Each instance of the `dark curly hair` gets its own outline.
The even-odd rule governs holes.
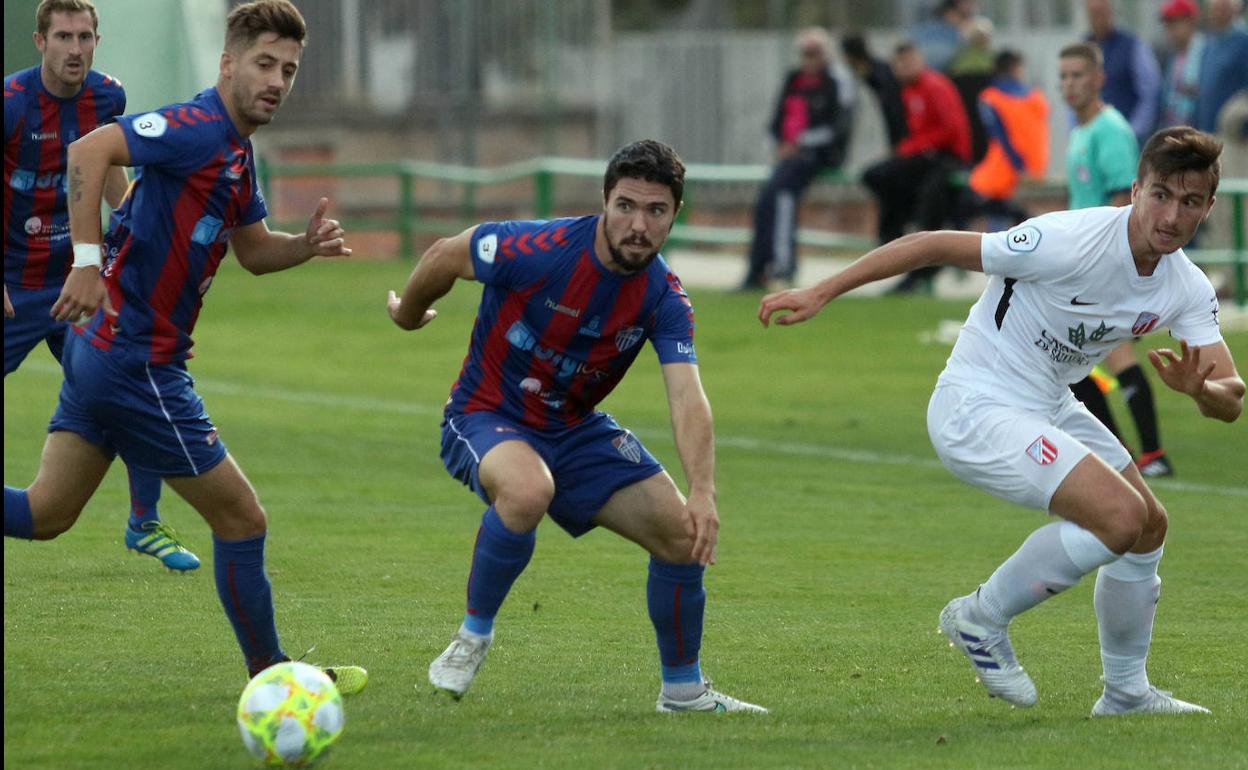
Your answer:
[[[674,150],[669,146],[659,141],[647,139],[631,143],[619,149],[610,159],[604,177],[603,193],[605,201],[621,178],[636,178],[665,185],[671,190],[676,205],[680,206],[683,196],[685,166]]]

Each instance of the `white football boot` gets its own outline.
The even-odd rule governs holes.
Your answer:
[[[1212,713],[1209,709],[1173,697],[1172,693],[1151,686],[1144,695],[1137,698],[1125,697],[1117,693],[1112,693],[1107,689],[1094,705],[1091,713],[1093,717],[1138,714]]]
[[[951,646],[960,650],[970,661],[980,683],[984,685],[991,697],[997,697],[1016,706],[1029,707],[1037,703],[1037,691],[1030,677],[1018,663],[1013,652],[1007,633],[1003,630],[998,631],[972,622],[966,618],[965,603],[973,599],[973,595],[955,598],[947,604],[940,614],[940,629],[949,640]]]
[[[447,692],[457,700],[467,691],[484,659],[493,639],[493,634],[486,636],[464,633],[457,631],[447,649],[430,664],[428,675],[430,682],[436,689]]]
[[[699,711],[712,712],[740,712],[765,714],[770,712],[767,708],[746,702],[719,692],[713,689],[710,680],[705,680],[706,689],[702,694],[692,700],[684,701],[675,700],[660,693],[655,709],[659,713],[670,713]]]

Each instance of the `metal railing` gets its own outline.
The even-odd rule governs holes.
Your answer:
[[[530,180],[533,219],[549,219],[554,211],[556,178],[600,179],[604,166],[601,160],[543,157],[490,168],[474,167],[413,160],[378,163],[274,163],[261,156],[257,165],[266,198],[271,201],[274,181],[304,177],[363,178],[389,177],[397,181],[398,198],[394,216],[344,218],[344,228],[357,231],[377,230],[398,232],[400,256],[413,257],[417,233],[449,233],[447,220],[425,221],[416,200],[417,180],[434,180],[462,185],[459,225],[474,224],[478,188]],[[685,205],[678,215],[668,242],[675,247],[692,243],[748,245],[752,232],[746,227],[689,224],[688,217],[701,185],[733,183],[760,184],[768,179],[772,168],[762,164],[691,164],[686,167]],[[1232,207],[1232,248],[1185,250],[1189,257],[1199,265],[1231,265],[1233,273],[1235,303],[1242,308],[1248,305],[1248,234],[1245,219],[1245,203],[1248,198],[1248,179],[1223,179],[1217,194]],[[867,251],[876,244],[872,237],[799,227],[797,239],[801,245],[828,250]],[[858,179],[838,172],[825,172],[815,184],[859,188]],[[302,229],[303,222],[278,222],[278,226]],[[1052,187],[1058,182],[1041,182]]]

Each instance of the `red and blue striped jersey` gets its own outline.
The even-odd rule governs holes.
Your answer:
[[[579,423],[614,389],[648,338],[662,363],[695,363],[693,309],[680,282],[660,255],[644,270],[629,276],[608,271],[593,252],[598,215],[548,221],[488,222],[476,227],[470,246],[476,278],[485,285],[462,371],[452,390],[448,410],[459,412],[491,411],[536,430],[557,431]]]
[[[104,276],[112,306],[119,314],[112,322],[100,311],[83,330],[95,345],[104,349],[119,346],[154,363],[169,363],[189,358],[193,331],[204,297],[225,253],[234,228],[258,222],[268,214],[257,182],[252,144],[236,130],[216,89],[208,88],[186,103],[174,104],[146,114],[126,116],[118,119],[137,175],[122,206],[114,212],[105,241],[106,258]]]
[[[126,97],[120,82],[106,74],[90,69],[77,95],[64,99],[50,94],[42,84],[39,65],[4,77],[4,280],[7,285],[29,289],[60,288],[68,273],[71,251],[67,204],[67,151],[70,143],[124,112]]]

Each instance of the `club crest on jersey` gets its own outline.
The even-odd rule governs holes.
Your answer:
[[[1019,253],[1026,253],[1034,251],[1041,241],[1041,234],[1037,227],[1027,225],[1012,229],[1006,233],[1007,248],[1012,251]]]
[[[1035,440],[1026,450],[1027,454],[1039,465],[1048,465],[1055,461],[1058,455],[1058,449],[1052,442],[1042,435]]]
[[[641,458],[641,448],[639,443],[631,433],[625,432],[612,440],[612,444],[623,457],[633,463],[639,463]]]
[[[1150,312],[1141,312],[1135,321],[1131,329],[1133,336],[1141,336],[1152,331],[1160,320],[1158,315]]]
[[[617,348],[620,352],[624,352],[635,346],[640,341],[644,331],[642,327],[634,326],[626,326],[619,330],[615,336],[615,343]]]
[[[24,228],[27,235],[32,236],[39,234],[43,228],[42,218],[36,216],[32,216],[25,221]]]

